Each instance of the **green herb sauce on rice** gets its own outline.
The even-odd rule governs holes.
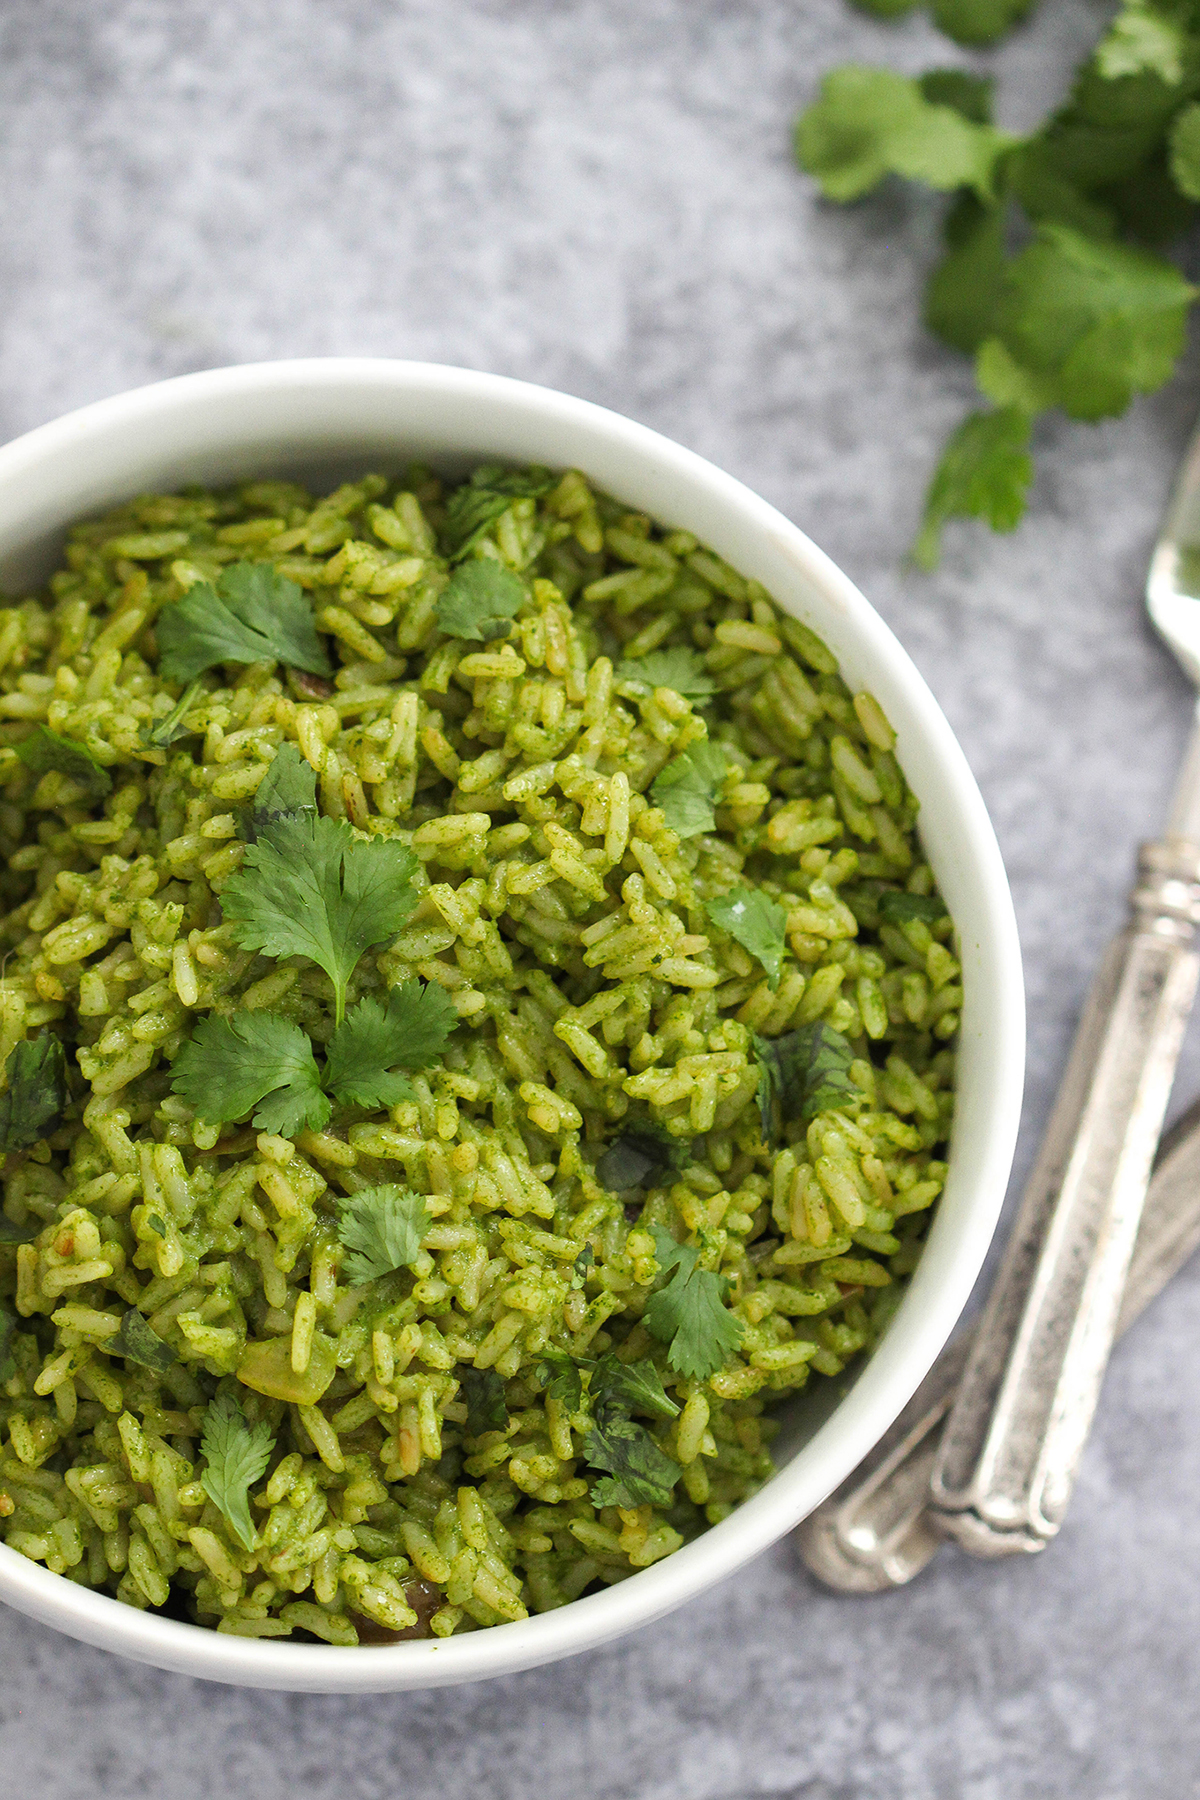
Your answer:
[[[351,1644],[475,1629],[553,1608],[650,1565],[726,1514],[770,1475],[771,1403],[874,1346],[894,1311],[944,1178],[961,985],[952,927],[914,833],[917,813],[878,703],[847,688],[823,642],[697,541],[597,494],[580,474],[481,468],[455,490],[416,467],[398,484],[373,475],[319,500],[282,481],[140,499],[74,531],[46,594],[0,610],[0,839],[3,849],[0,1141],[0,1539],[69,1579],[224,1631]]]

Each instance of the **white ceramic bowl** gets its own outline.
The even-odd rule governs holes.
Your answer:
[[[0,1599],[80,1639],[166,1669],[235,1684],[308,1691],[383,1691],[453,1683],[511,1672],[592,1648],[663,1614],[732,1573],[808,1515],[875,1444],[916,1388],[959,1318],[993,1235],[1009,1172],[1023,1086],[1024,994],[1015,919],[999,850],[978,789],[946,719],[905,652],[859,591],[800,530],[732,477],[658,434],[594,405],[536,386],[453,368],[385,360],[329,359],[252,365],[184,376],[95,403],[0,448],[0,586],[11,595],[48,574],[66,525],[142,491],[289,473],[326,483],[375,468],[396,470],[415,456],[456,472],[483,458],[579,467],[604,490],[668,523],[694,532],[828,641],[849,681],[874,692],[897,730],[897,754],[922,805],[921,836],[961,935],[965,989],[958,1100],[949,1176],[925,1254],[883,1345],[824,1421],[797,1406],[777,1452],[780,1469],[760,1493],[694,1543],[625,1582],[549,1614],[456,1638],[352,1649],[237,1638],[142,1612],[68,1581],[0,1545]]]

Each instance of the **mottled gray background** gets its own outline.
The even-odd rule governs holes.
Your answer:
[[[89,400],[162,375],[264,357],[348,353],[419,357],[503,372],[572,390],[643,420],[728,467],[800,523],[858,580],[916,657],[959,733],[991,807],[1011,874],[1027,960],[1032,1054],[1021,1172],[1040,1129],[1087,979],[1120,915],[1136,840],[1156,825],[1186,726],[1187,693],[1138,612],[1146,552],[1195,407],[1196,367],[1124,420],[1096,428],[1044,426],[1032,516],[1015,540],[955,530],[941,574],[928,580],[902,568],[934,449],[966,405],[970,371],[920,331],[917,284],[934,248],[937,207],[896,191],[847,213],[822,206],[788,159],[789,122],[825,67],[851,57],[916,70],[961,56],[916,22],[891,30],[850,13],[841,0],[5,0],[0,9],[0,438]],[[1200,1589],[1196,1521],[1200,1473],[1200,1268],[1185,1274],[1118,1352],[1067,1529],[1044,1558],[986,1567],[946,1553],[911,1591],[860,1602],[816,1591],[784,1545],[684,1612],[599,1654],[503,1681],[409,1697],[325,1698],[238,1692],[153,1673],[0,1613],[0,1763],[6,1788],[46,1796],[261,1796],[607,1800],[1138,1800],[1200,1794]],[[1045,0],[1042,17],[996,55],[1005,123],[1026,125],[1050,104],[1108,10],[1097,0]],[[1200,1087],[1200,1056],[1191,1051],[1180,1090]]]

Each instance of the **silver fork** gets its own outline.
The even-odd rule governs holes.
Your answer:
[[[1198,710],[1162,840],[1143,847],[1129,926],[1112,945],[1093,986],[1052,1118],[994,1288],[974,1337],[948,1347],[921,1392],[945,1425],[935,1449],[918,1455],[915,1443],[869,1477],[873,1502],[910,1518],[913,1555],[921,1532],[932,1546],[943,1532],[977,1555],[1040,1551],[1061,1526],[1109,1357],[1158,1137],[1200,968],[1194,936],[1200,919],[1200,714]],[[1150,616],[1193,682],[1200,687],[1200,431],[1190,445],[1152,562],[1146,587]],[[928,1479],[929,1511],[915,1507]]]

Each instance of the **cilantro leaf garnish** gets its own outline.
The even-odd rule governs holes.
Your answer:
[[[945,192],[968,186],[987,199],[992,193],[995,164],[1010,140],[989,125],[977,123],[953,106],[930,101],[917,82],[888,70],[847,65],[825,76],[817,100],[802,116],[796,127],[796,153],[802,167],[818,179],[828,199],[847,202],[871,191],[889,174],[904,176]]]
[[[512,497],[487,488],[474,487],[468,484],[456,491],[449,503],[442,532],[447,551],[452,560],[466,556],[492,525],[509,507]]]
[[[644,1411],[657,1416],[670,1418],[678,1415],[680,1408],[665,1392],[655,1365],[647,1359],[625,1364],[610,1350],[597,1359],[574,1358],[563,1351],[547,1350],[537,1366],[537,1377],[543,1388],[574,1412],[581,1406],[583,1393],[582,1373],[589,1373],[588,1392],[594,1414],[599,1415],[613,1408]]]
[[[941,68],[928,71],[918,79],[918,86],[924,98],[931,103],[952,108],[964,118],[980,125],[993,123],[992,98],[995,85],[995,78],[974,75],[964,70],[951,68]]]
[[[127,1359],[163,1374],[177,1359],[169,1346],[159,1337],[136,1307],[130,1307],[123,1316],[120,1330],[113,1341],[113,1348]]]
[[[413,1092],[404,1072],[426,1067],[438,1054],[458,1022],[458,1013],[446,991],[436,983],[422,984],[413,978],[389,992],[386,1006],[369,996],[352,1007],[329,1043],[324,1077],[326,1086],[339,1100],[370,1108],[390,1107]]]
[[[1006,268],[1004,207],[981,203],[975,195],[964,190],[949,211],[943,231],[947,248],[943,259],[930,275],[924,297],[923,316],[925,325],[953,347],[973,355],[991,332]]]
[[[933,0],[933,16],[938,27],[955,41],[968,47],[983,47],[993,44],[1030,12],[1035,0]]]
[[[68,1099],[65,1054],[62,1040],[48,1031],[32,1039],[25,1039],[14,1046],[5,1063],[6,1089],[0,1097],[0,1153],[27,1148],[47,1137],[61,1121]]]
[[[585,1244],[573,1263],[570,1284],[573,1290],[578,1290],[584,1287],[588,1272],[594,1268],[596,1260],[593,1248],[590,1242]]]
[[[513,618],[525,602],[526,590],[518,577],[494,559],[482,557],[459,565],[437,602],[437,627],[447,635],[461,639],[487,642],[511,636]]]
[[[220,896],[225,917],[233,923],[235,939],[243,948],[261,950],[278,959],[300,953],[324,968],[334,987],[337,1023],[344,1019],[347,983],[364,951],[398,933],[418,902],[411,880],[419,865],[411,850],[387,840],[360,841],[346,822],[306,812],[269,820],[247,847],[241,869],[229,879]]]
[[[932,923],[946,916],[948,910],[939,895],[922,895],[894,890],[886,890],[879,895],[878,910],[881,918],[891,923],[902,924],[915,920]]]
[[[40,776],[51,770],[64,774],[80,787],[85,803],[92,804],[105,796],[112,790],[112,778],[108,770],[98,763],[82,744],[62,736],[40,723],[15,749],[19,760],[34,774]]]
[[[198,728],[187,726],[186,715],[194,705],[202,687],[198,679],[189,685],[171,710],[162,718],[143,727],[139,737],[143,749],[164,749],[183,737],[195,734]]]
[[[598,1359],[576,1358],[562,1351],[547,1350],[536,1368],[538,1383],[572,1415],[583,1406],[585,1372],[593,1423],[583,1442],[583,1459],[605,1477],[592,1485],[591,1495],[594,1505],[636,1506],[645,1503],[666,1504],[681,1472],[678,1464],[665,1455],[647,1429],[628,1416],[635,1409],[663,1418],[677,1417],[680,1408],[665,1392],[656,1368],[648,1359],[627,1365],[609,1351]]]
[[[582,1369],[587,1365],[562,1351],[546,1350],[536,1368],[537,1380],[548,1395],[560,1401],[569,1412],[574,1413],[581,1408],[583,1396]]]
[[[931,483],[926,502],[923,523],[911,554],[921,568],[934,568],[939,557],[942,526],[953,516],[972,516],[986,519],[994,531],[1014,530],[1023,514],[1028,490],[1033,478],[1033,464],[1028,452],[1031,430],[1030,414],[1020,407],[1006,407],[990,413],[974,413],[961,423],[949,441]]]
[[[715,823],[714,807],[727,774],[727,760],[718,745],[705,739],[690,745],[686,750],[666,764],[652,785],[651,792],[655,805],[661,809],[666,823],[682,839],[713,830]]]
[[[265,828],[289,816],[317,810],[315,772],[293,744],[284,744],[279,749],[263,777],[243,820],[242,835],[250,842],[255,842]]]
[[[613,1142],[598,1159],[594,1171],[597,1181],[611,1192],[620,1192],[643,1185],[655,1171],[681,1171],[691,1159],[692,1138],[673,1136],[644,1109],[635,1109],[627,1118],[629,1122]]]
[[[1010,262],[995,322],[996,334],[1017,363],[1048,383],[1051,399],[1073,417],[1094,420],[1124,411],[1134,394],[1158,388],[1170,377],[1183,346],[1188,306],[1199,291],[1172,265],[1141,249],[1088,237],[1061,224],[1043,224],[1036,238]]]
[[[176,1057],[172,1072],[172,1087],[202,1119],[214,1124],[240,1119],[253,1111],[253,1124],[259,1129],[290,1138],[306,1127],[317,1130],[329,1120],[331,1103],[321,1090],[320,1076],[309,1038],[297,1024],[270,1013],[240,1011],[226,1019],[212,1014],[202,1020]]]
[[[723,1305],[729,1279],[699,1267],[699,1251],[690,1246],[677,1244],[669,1232],[657,1225],[652,1229],[660,1268],[675,1271],[667,1285],[652,1294],[643,1318],[648,1329],[668,1346],[668,1363],[687,1378],[704,1380],[723,1367],[742,1342],[743,1326]]]
[[[665,1392],[656,1367],[648,1358],[632,1363],[622,1362],[612,1351],[604,1353],[592,1366],[589,1389],[594,1408],[599,1412],[615,1406],[646,1412],[659,1417],[672,1418],[678,1416],[680,1408]]]
[[[339,1204],[338,1237],[349,1252],[342,1268],[352,1285],[360,1285],[411,1264],[419,1253],[422,1239],[432,1219],[425,1197],[394,1183],[363,1189]]]
[[[583,1404],[583,1370],[585,1364],[563,1350],[544,1350],[536,1372],[540,1386],[557,1400],[561,1400],[569,1413],[577,1413]]]
[[[772,992],[778,988],[783,958],[786,952],[786,934],[787,916],[785,909],[760,890],[738,887],[721,897],[705,902],[705,908],[711,920],[729,933],[762,964],[768,975],[768,986]]]
[[[595,1506],[635,1507],[644,1504],[665,1505],[669,1503],[672,1490],[682,1474],[681,1467],[662,1451],[647,1429],[619,1413],[613,1413],[594,1424],[583,1442],[583,1454],[589,1466],[605,1472],[605,1477],[594,1483],[590,1493]]]
[[[1182,80],[1189,44],[1183,20],[1170,16],[1167,10],[1140,0],[1133,0],[1123,7],[1096,48],[1095,61],[1099,74],[1111,81],[1147,74],[1157,76],[1167,86],[1178,86]]]
[[[932,0],[931,9],[936,25],[957,43],[973,47],[992,45],[1031,10],[1034,0]],[[856,6],[879,17],[893,19],[914,10],[918,0],[853,0]]]
[[[863,1096],[848,1072],[856,1054],[848,1039],[821,1020],[773,1040],[754,1035],[753,1046],[759,1068],[758,1101],[764,1142],[771,1146],[779,1141],[785,1124],[792,1119],[807,1121],[821,1113],[858,1101]]]
[[[657,1138],[648,1134],[625,1132],[604,1152],[595,1165],[595,1176],[599,1184],[611,1192],[622,1192],[641,1185],[652,1172],[670,1167],[665,1148]]]
[[[494,1369],[480,1370],[469,1366],[464,1372],[462,1384],[468,1411],[466,1427],[469,1436],[475,1439],[492,1430],[504,1430],[508,1420],[504,1381]]]
[[[466,482],[453,492],[448,501],[440,536],[452,561],[466,556],[497,518],[506,511],[515,497],[540,497],[556,485],[556,477],[545,471],[537,470],[505,472],[501,465],[485,465],[476,469]]]
[[[181,600],[164,607],[156,622],[160,675],[170,682],[189,683],[207,669],[225,663],[281,662],[312,674],[331,675],[331,666],[317,632],[310,605],[299,585],[278,573],[270,564],[241,562],[223,568],[215,587],[206,581],[193,584]]]
[[[174,1061],[172,1086],[202,1118],[214,1124],[239,1119],[254,1109],[254,1126],[290,1138],[306,1127],[320,1130],[331,1114],[330,1092],[341,1102],[373,1109],[394,1105],[413,1091],[403,1071],[423,1068],[437,1055],[459,1017],[442,988],[412,980],[391,992],[386,1008],[369,996],[355,1005],[334,1032],[323,1069],[317,1065],[309,1038],[298,1025],[270,1013],[241,1011],[226,1019],[213,1014],[201,1021]]]
[[[717,692],[717,684],[709,673],[700,654],[685,646],[665,650],[653,651],[637,659],[620,661],[615,672],[618,682],[636,686],[647,694],[660,687],[672,689],[686,699],[706,699]]]
[[[1184,107],[1176,116],[1171,129],[1169,143],[1170,172],[1176,186],[1185,197],[1193,201],[1200,201],[1200,103],[1194,102]]]
[[[229,1394],[219,1394],[206,1409],[200,1449],[206,1464],[200,1475],[201,1484],[245,1550],[253,1550],[258,1537],[250,1515],[248,1498],[250,1486],[264,1475],[274,1448],[274,1438],[265,1420],[251,1427],[237,1399]]]

